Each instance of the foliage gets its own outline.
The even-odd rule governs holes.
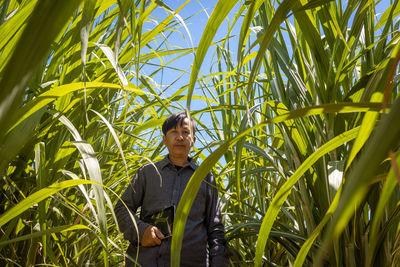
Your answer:
[[[203,162],[192,178],[181,203],[192,203],[205,173],[212,171],[218,178],[229,246],[232,252],[231,265],[282,266],[373,266],[378,263],[394,267],[399,260],[399,178],[400,102],[398,84],[399,40],[399,24],[396,19],[400,11],[399,1],[391,1],[383,14],[376,14],[377,1],[284,0],[279,2],[219,0],[207,23],[198,47],[180,48],[175,33],[187,34],[186,19],[178,14],[191,0],[172,10],[165,2],[140,0],[30,1],[3,0],[0,5],[0,146],[1,203],[0,208],[0,261],[2,265],[122,265],[127,244],[117,229],[113,206],[138,167],[147,162],[158,160],[166,153],[160,138],[159,126],[170,113],[183,109],[183,100],[198,124],[198,145],[195,154]],[[173,235],[172,262],[177,267],[186,212],[190,205],[178,207]],[[195,54],[188,82],[174,90],[175,85],[181,84],[187,70],[175,63],[190,58]],[[159,80],[165,73],[176,75],[177,79],[165,87]],[[203,62],[211,52],[215,63],[207,71]],[[226,37],[214,44],[217,30],[226,28]],[[228,24],[224,17],[232,10],[231,19]]]

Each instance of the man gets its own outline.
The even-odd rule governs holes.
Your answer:
[[[160,266],[170,266],[171,237],[166,237],[155,225],[145,222],[144,218],[157,214],[164,209],[172,206],[176,209],[187,183],[197,167],[192,159],[188,157],[189,152],[195,141],[194,133],[195,127],[193,119],[189,120],[185,112],[172,115],[166,119],[162,126],[163,136],[163,141],[169,152],[167,156],[159,162],[147,164],[139,168],[135,176],[121,198],[124,204],[119,200],[115,207],[115,211],[120,229],[126,239],[130,241],[130,245],[126,253],[134,260],[138,252],[137,262],[145,267]],[[225,246],[224,229],[218,204],[218,194],[214,177],[209,173],[204,179],[191,209],[186,224],[183,239],[181,254],[181,266],[228,266],[228,257],[229,253]],[[139,207],[141,208],[140,217],[134,216],[137,227],[137,230],[132,219]],[[126,266],[135,266],[134,262],[126,258]]]

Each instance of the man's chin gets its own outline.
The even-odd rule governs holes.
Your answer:
[[[188,153],[189,152],[185,149],[183,148],[181,149],[174,149],[173,154],[176,156],[183,157],[187,157]]]
[[[184,146],[174,146],[174,150],[179,151],[187,151],[187,148]]]

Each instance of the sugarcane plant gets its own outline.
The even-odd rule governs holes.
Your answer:
[[[400,1],[359,1],[299,0],[265,1],[219,0],[212,11],[198,45],[190,44],[190,17],[181,17],[181,11],[195,1],[182,1],[168,5],[168,1],[90,0],[79,1],[3,0],[0,4],[0,231],[0,262],[2,266],[55,265],[123,266],[127,243],[118,229],[113,206],[136,171],[142,164],[159,160],[166,152],[161,140],[160,125],[169,114],[186,109],[196,121],[198,140],[194,154],[200,165],[189,183],[181,202],[192,203],[203,178],[210,170],[217,178],[232,266],[395,266],[399,261],[399,172],[400,109],[398,79]],[[178,266],[187,206],[178,206],[173,229],[171,265]],[[163,73],[177,77],[171,84],[163,84]],[[189,61],[188,68],[174,62]],[[178,37],[191,45],[183,48]],[[204,11],[200,6],[193,14]]]

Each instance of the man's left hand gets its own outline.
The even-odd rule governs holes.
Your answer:
[[[145,230],[142,237],[141,242],[142,246],[147,247],[156,246],[161,244],[162,239],[166,238],[165,237],[162,233],[157,227],[150,225]]]

